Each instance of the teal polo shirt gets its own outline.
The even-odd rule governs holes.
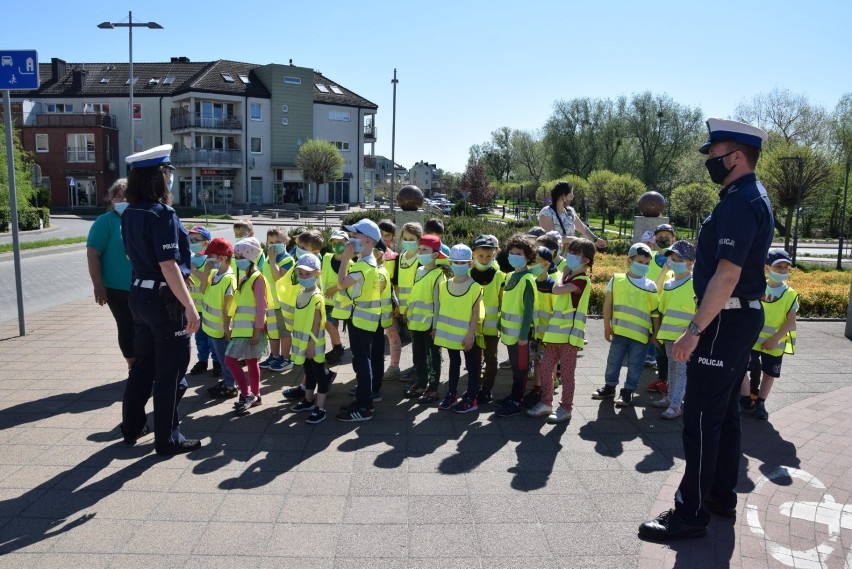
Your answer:
[[[125,253],[121,229],[121,217],[112,210],[97,218],[90,229],[86,244],[100,254],[101,269],[103,285],[107,288],[129,291],[131,284],[132,266]]]

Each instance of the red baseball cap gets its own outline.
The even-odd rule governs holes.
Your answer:
[[[446,259],[447,255],[442,252],[442,248],[440,239],[434,235],[425,235],[420,238],[419,246],[423,246],[429,248],[433,251],[438,253],[438,259]]]
[[[233,255],[233,246],[225,238],[217,237],[212,239],[205,249],[204,254],[209,255],[216,255],[232,257]]]

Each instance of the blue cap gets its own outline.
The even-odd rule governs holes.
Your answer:
[[[669,248],[664,250],[663,254],[667,257],[673,252],[678,254],[682,259],[695,261],[695,249],[693,245],[684,240],[674,242]]]
[[[781,248],[772,248],[767,251],[766,265],[770,266],[774,266],[781,262],[786,262],[792,264],[792,259],[789,253],[785,250]]]
[[[548,272],[552,272],[556,270],[556,266],[554,263],[553,255],[551,251],[547,248],[542,246],[538,246],[536,250],[537,255],[543,259],[549,262]]]
[[[126,159],[126,163],[132,168],[158,167],[163,166],[172,169],[174,169],[170,161],[170,153],[172,149],[172,145],[168,144],[164,144],[150,149],[129,155]]]
[[[706,122],[709,131],[708,140],[699,148],[699,152],[703,154],[707,154],[711,145],[725,141],[732,141],[755,147],[759,150],[762,149],[762,143],[767,140],[768,136],[764,130],[748,124],[731,120],[715,118],[710,118]]]
[[[200,225],[196,225],[191,228],[188,232],[197,234],[202,236],[207,241],[212,241],[212,235],[210,231],[206,228]]]

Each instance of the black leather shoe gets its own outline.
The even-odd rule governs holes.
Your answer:
[[[203,445],[200,440],[190,439],[185,439],[182,443],[164,448],[165,449],[156,449],[156,454],[164,456],[169,456],[186,453],[199,448]]]
[[[130,446],[134,446],[138,440],[148,434],[151,431],[146,423],[138,434],[134,436],[129,436],[124,432],[122,427],[120,427],[122,431],[124,443]]]
[[[639,537],[657,541],[667,541],[688,538],[700,537],[706,535],[706,527],[690,525],[677,515],[674,508],[662,513],[654,519],[645,522],[640,525],[638,531]]]
[[[723,504],[717,499],[711,495],[708,495],[704,500],[704,505],[708,511],[718,516],[729,519],[736,519],[736,507],[728,507]]]

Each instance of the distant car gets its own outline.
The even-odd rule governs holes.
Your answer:
[[[445,215],[449,215],[453,208],[453,204],[448,203],[444,203],[439,206],[441,210]]]
[[[2,56],[2,58],[0,58],[0,64],[3,66],[8,66],[12,67],[14,63],[12,57],[10,56]]]

